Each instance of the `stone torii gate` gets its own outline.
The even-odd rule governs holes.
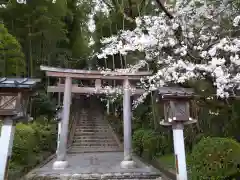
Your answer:
[[[153,73],[149,72],[107,72],[87,70],[68,69],[43,66],[39,67],[42,71],[46,71],[46,75],[50,77],[54,77],[58,78],[65,79],[65,84],[58,84],[58,86],[48,86],[48,92],[53,92],[64,93],[63,105],[63,109],[62,124],[58,148],[57,153],[57,159],[53,165],[53,169],[65,169],[68,165],[66,158],[67,150],[68,130],[70,110],[71,103],[72,93],[81,94],[105,94],[106,92],[102,85],[102,80],[117,80],[122,82],[123,96],[123,107],[124,129],[124,158],[121,164],[121,168],[130,168],[135,166],[135,163],[132,159],[132,145],[131,138],[132,134],[131,115],[131,95],[140,95],[144,93],[144,90],[139,88],[134,88],[130,81],[140,80],[142,77],[149,76]],[[81,87],[76,84],[71,83],[73,79],[95,80],[95,87]]]

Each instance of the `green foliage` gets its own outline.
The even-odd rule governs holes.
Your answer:
[[[49,117],[53,117],[53,116],[55,112],[56,106],[54,101],[49,98],[45,92],[39,92],[37,96],[33,98],[32,105],[34,108],[33,116],[36,117],[42,116],[45,115]]]
[[[190,180],[211,179],[215,180],[219,179],[220,180],[238,174],[240,171],[240,144],[233,140],[228,138],[224,138],[214,137],[213,138],[207,137],[209,138],[204,138],[194,147],[190,157],[189,158],[189,163],[188,163],[190,171]]]
[[[150,159],[154,158],[154,156],[171,152],[172,147],[168,138],[168,136],[164,136],[163,134],[158,134],[154,131],[151,129],[144,129],[142,128],[135,131],[134,130],[133,137],[133,149],[136,154],[140,156],[142,156],[148,159]]]
[[[46,152],[54,150],[56,145],[56,138],[55,134],[57,133],[56,131],[56,127],[51,124],[47,123],[46,119],[44,123],[44,121],[42,117],[41,117],[37,119],[36,120],[32,125],[31,123],[31,128],[35,131],[35,135],[37,139],[38,144],[37,144],[36,148],[36,152],[39,153],[44,151]]]
[[[18,162],[20,164],[29,164],[30,166],[34,164],[34,162],[33,162],[35,158],[34,155],[34,153],[36,149],[37,143],[34,129],[31,128],[33,127],[20,123],[16,125],[16,131],[14,139],[14,143],[13,150],[12,159],[14,162]]]
[[[11,35],[5,27],[4,24],[0,23],[0,67],[1,67],[0,71],[0,75],[3,76],[10,76],[19,75],[23,74],[25,70],[24,55],[22,52],[21,46],[15,37]]]
[[[133,135],[132,139],[133,137],[133,150],[137,155],[142,156],[143,150],[143,143],[144,129],[139,129],[135,131],[134,131]]]
[[[47,157],[54,152],[55,148],[56,140],[56,129],[55,125],[49,125],[42,119],[44,118],[40,118],[31,124],[23,124],[21,123],[17,124],[16,129],[14,140],[12,155],[10,165],[9,179],[15,179],[21,176],[39,163]]]

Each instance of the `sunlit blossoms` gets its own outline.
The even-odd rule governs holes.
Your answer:
[[[236,90],[240,88],[240,75],[239,71],[240,65],[240,22],[240,13],[238,9],[234,9],[229,3],[225,4],[222,2],[216,2],[209,4],[204,1],[199,0],[197,1],[193,0],[186,4],[179,3],[170,9],[175,18],[169,19],[163,12],[156,16],[145,16],[136,18],[136,27],[133,31],[127,30],[121,31],[118,35],[102,39],[102,44],[105,45],[101,52],[97,55],[99,59],[104,58],[110,55],[119,54],[126,55],[131,52],[141,52],[145,54],[145,62],[152,61],[157,63],[158,71],[146,80],[142,81],[149,90],[140,98],[140,102],[145,97],[147,93],[160,87],[172,83],[176,83],[180,84],[192,79],[211,79],[216,89],[216,94],[221,97],[227,97],[233,94]]]

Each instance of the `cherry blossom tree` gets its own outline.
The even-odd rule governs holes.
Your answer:
[[[155,90],[159,87],[167,85],[171,83],[182,84],[190,80],[206,80],[211,81],[213,86],[216,87],[216,95],[222,98],[235,94],[240,87],[240,75],[239,71],[240,67],[240,12],[236,4],[232,1],[213,1],[191,0],[189,1],[177,1],[176,4],[168,6],[169,15],[164,12],[160,12],[156,15],[140,16],[135,19],[136,27],[134,30],[121,30],[118,34],[111,37],[103,38],[101,42],[104,46],[97,55],[100,59],[106,58],[110,55],[114,55],[119,53],[126,56],[132,52],[139,52],[144,53],[145,57],[144,61],[148,63],[154,61],[158,70],[150,77],[146,80],[141,81],[148,90],[137,102],[141,102],[148,93]],[[171,14],[172,18],[168,16]]]

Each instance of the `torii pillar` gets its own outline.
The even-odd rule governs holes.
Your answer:
[[[132,160],[132,124],[131,119],[132,115],[131,110],[131,88],[130,83],[128,79],[125,79],[123,83],[124,92],[123,101],[123,112],[124,130],[124,159],[121,163],[120,165],[122,169],[123,168],[128,169],[136,167],[136,163]]]
[[[59,141],[59,146],[57,152],[57,158],[55,162],[53,164],[53,169],[57,170],[66,169],[64,168],[68,167],[68,162],[66,159],[67,150],[68,136],[69,121],[70,113],[71,98],[72,90],[72,78],[70,77],[66,77],[65,82],[64,96],[63,105],[63,117],[61,125],[61,131]]]

